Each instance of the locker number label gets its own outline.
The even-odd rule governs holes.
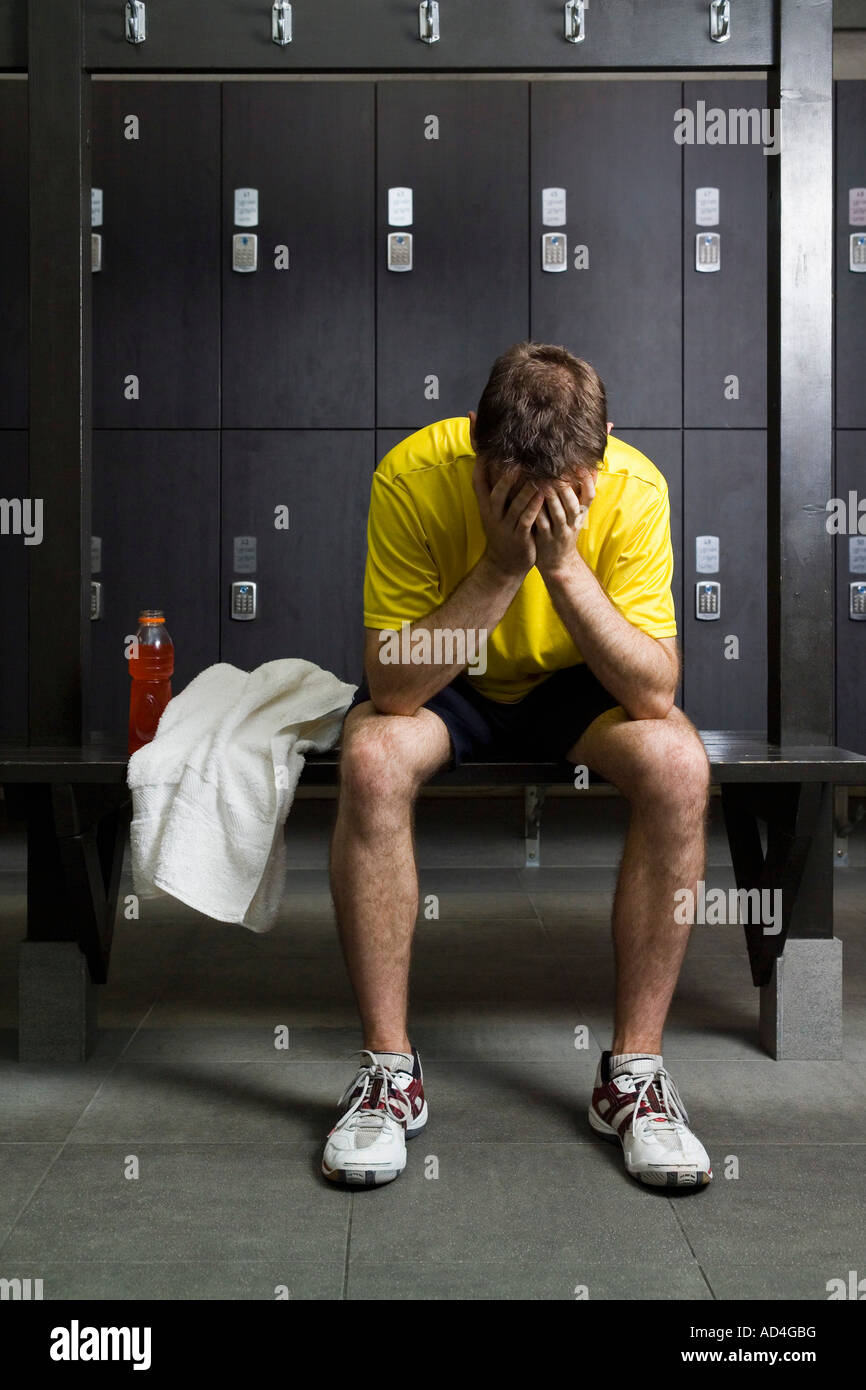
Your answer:
[[[566,225],[566,189],[559,187],[549,187],[542,190],[542,224],[547,227],[559,227]]]
[[[720,549],[718,537],[710,535],[696,536],[696,558],[695,562],[696,572],[700,574],[714,574],[719,572]]]
[[[404,227],[411,226],[413,221],[413,191],[411,187],[393,187],[388,189],[388,224],[395,227]]]
[[[719,190],[715,188],[695,188],[695,221],[698,227],[719,227]]]
[[[235,573],[254,573],[257,568],[257,538],[253,536],[235,536],[233,542],[233,566]]]
[[[866,227],[866,187],[849,188],[849,225],[857,227]]]
[[[258,190],[254,188],[235,188],[234,193],[234,222],[236,226],[252,227],[258,225],[259,217],[259,211]]]
[[[97,227],[102,225],[103,221],[103,189],[94,187],[91,190],[91,223],[92,227]]]
[[[849,572],[857,574],[866,573],[866,536],[849,536]]]

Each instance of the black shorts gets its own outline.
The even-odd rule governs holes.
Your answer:
[[[565,758],[589,725],[602,713],[620,703],[601,684],[584,662],[555,672],[518,702],[509,704],[485,698],[475,687],[472,678],[461,674],[423,705],[442,719],[449,732],[455,766],[466,761],[554,761]],[[365,678],[356,693],[350,708],[371,698]]]

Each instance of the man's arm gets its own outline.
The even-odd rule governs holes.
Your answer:
[[[548,491],[545,507],[535,525],[538,552],[537,563],[559,617],[594,674],[634,719],[663,719],[671,710],[679,676],[679,661],[675,638],[655,638],[632,625],[617,609],[577,550],[577,538],[583,519],[579,499],[570,487],[562,485]]]
[[[487,539],[487,551],[439,609],[410,626],[409,638],[422,631],[433,634],[437,631],[466,634],[470,629],[486,635],[498,625],[536,559],[532,528],[544,500],[543,492],[526,484],[508,505],[508,495],[514,480],[504,476],[489,490],[483,465],[477,460],[472,478]],[[371,697],[377,709],[384,714],[412,715],[465,668],[466,663],[387,664],[379,659],[383,649],[378,630],[366,630],[365,666]]]

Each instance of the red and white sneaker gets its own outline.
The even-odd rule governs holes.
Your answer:
[[[393,1070],[375,1054],[365,1049],[360,1054],[366,1060],[340,1100],[341,1116],[327,1137],[321,1168],[324,1176],[333,1182],[368,1187],[380,1185],[394,1180],[406,1167],[406,1140],[420,1133],[426,1126],[428,1115],[423,1089],[423,1075],[417,1050],[413,1050],[411,1070]]]
[[[711,1182],[712,1171],[706,1150],[688,1127],[688,1116],[672,1079],[666,1069],[649,1057],[633,1058],[612,1080],[610,1074],[610,1052],[603,1052],[599,1065],[588,1115],[590,1126],[598,1133],[622,1142],[627,1173],[645,1184],[673,1188],[699,1188]]]

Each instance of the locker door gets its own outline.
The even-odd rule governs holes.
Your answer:
[[[16,510],[3,504],[22,502],[28,496],[27,467],[27,433],[0,429],[0,593],[4,597],[0,609],[0,651],[2,655],[2,679],[0,683],[0,739],[26,741],[27,735],[28,554],[31,548],[24,544],[24,535],[15,531],[20,524]],[[37,516],[31,512],[31,525]]]
[[[836,642],[837,742],[839,746],[860,752],[866,752],[866,622],[850,618],[850,587],[852,583],[866,582],[866,534],[837,534],[835,541],[837,583]],[[854,492],[858,502],[866,498],[866,431],[838,430],[836,434],[836,496],[845,501],[848,533],[859,525],[866,531],[866,517],[854,519],[849,503],[849,492]]]
[[[674,140],[674,113],[681,105],[681,84],[673,82],[537,82],[532,85],[531,273],[532,338],[562,344],[597,368],[607,388],[610,417],[619,429],[681,427],[681,152]],[[566,237],[568,266],[561,274],[542,270],[542,235]],[[561,200],[542,198],[544,189],[565,189],[564,216]]]
[[[377,266],[378,328],[378,426],[405,430],[475,409],[495,358],[512,343],[528,337],[526,236],[527,132],[527,84],[514,82],[412,82],[383,82],[378,87]],[[403,273],[388,269],[387,243],[391,233],[413,236],[413,267]],[[389,189],[411,188],[411,213],[390,206]]]
[[[3,213],[0,219],[0,303],[3,307],[0,326],[0,429],[27,429],[27,387],[28,353],[27,324],[29,260],[28,191],[27,177],[28,85],[25,80],[0,80],[0,179]]]
[[[674,571],[672,583],[679,643],[682,650],[684,621],[683,606],[683,487],[682,432],[677,430],[623,430],[615,429],[614,433],[647,456],[664,476],[668,484],[671,515],[671,536],[674,555]],[[677,691],[676,703],[682,706],[682,686]]]
[[[91,728],[122,740],[126,737],[129,701],[129,678],[124,652],[124,637],[136,631],[141,608],[163,608],[177,656],[172,688],[175,695],[201,670],[219,660],[218,576],[219,436],[217,431],[93,431],[93,532],[99,543],[93,578],[102,583],[103,617],[92,622]]]
[[[223,436],[221,658],[247,670],[278,658],[299,657],[316,663],[345,680],[358,682],[361,676],[363,644],[362,593],[366,546],[366,522],[372,473],[376,463],[374,431],[255,431],[224,431]],[[257,584],[257,614],[251,621],[231,618],[231,588],[234,581]]]
[[[95,427],[205,428],[219,424],[219,93],[216,83],[138,82],[93,82],[93,187],[102,190],[101,224],[92,229],[102,237],[102,269],[93,273],[93,418]]]
[[[836,226],[836,425],[840,428],[866,428],[866,392],[864,388],[866,353],[866,267],[861,273],[850,269],[850,239],[866,233],[866,81],[841,81],[836,84],[837,97]]]
[[[766,648],[766,437],[760,431],[685,431],[683,482],[684,709],[699,729],[766,730],[767,657]],[[721,584],[720,618],[705,621],[696,617],[696,582]],[[702,570],[698,570],[697,537],[701,537]]]
[[[766,427],[766,228],[767,172],[771,155],[765,155],[760,144],[729,143],[720,145],[692,144],[683,145],[684,289],[684,426],[705,428]],[[761,111],[766,105],[766,81],[685,83],[683,107],[691,111],[716,110],[753,113],[740,118],[751,134],[760,132]],[[719,270],[706,272],[696,270],[696,238],[719,235]]]
[[[373,424],[374,374],[373,212],[374,84],[336,81],[316,83],[225,83],[223,94],[224,141],[223,252],[223,425],[229,428],[350,428]],[[258,237],[258,269],[245,272],[232,269],[232,236]],[[235,189],[257,190],[257,208],[248,199],[243,210],[235,207]]]

